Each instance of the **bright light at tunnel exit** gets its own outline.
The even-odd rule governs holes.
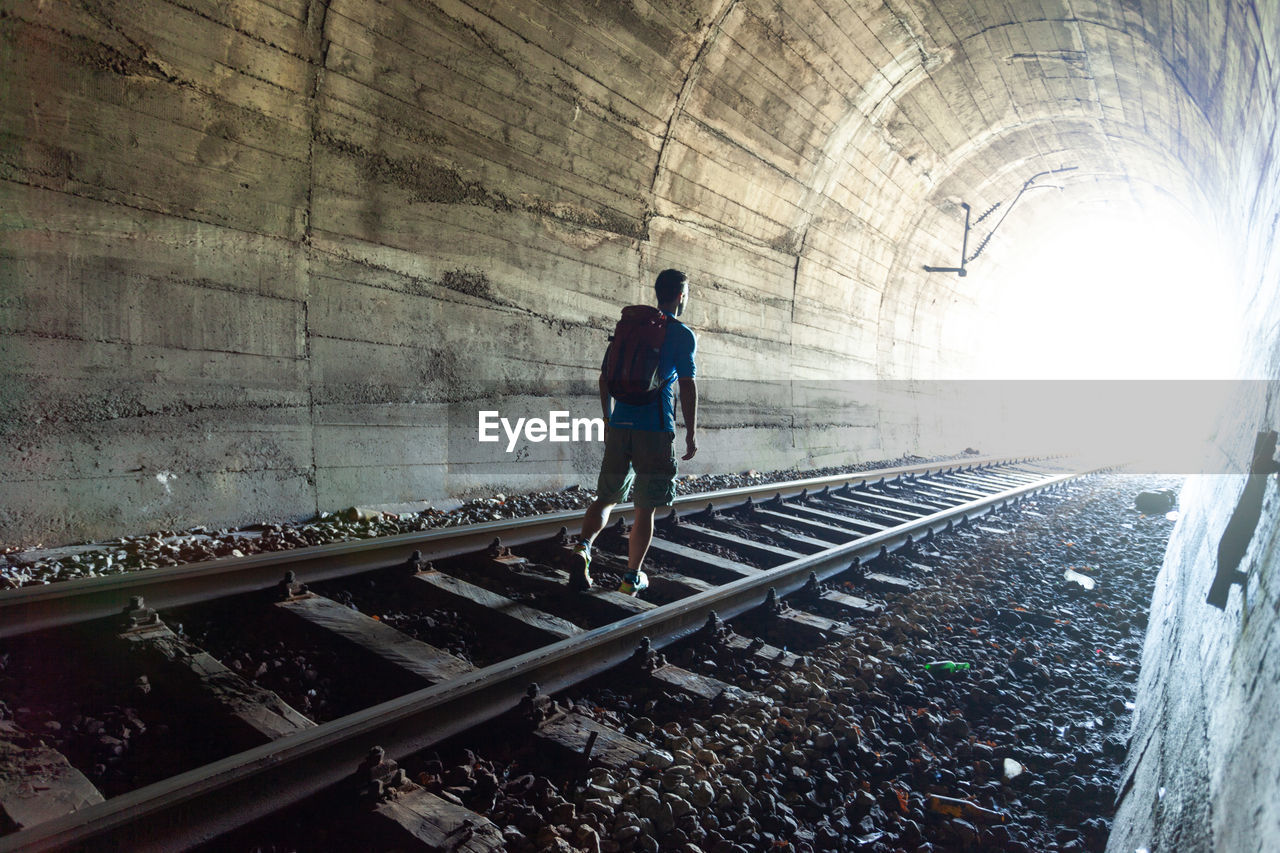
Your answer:
[[[1213,454],[1211,438],[1235,408],[1229,397],[1236,383],[1193,381],[1230,379],[1238,375],[1241,345],[1234,264],[1230,264],[1210,228],[1199,226],[1179,210],[1147,210],[1135,217],[1132,204],[1110,208],[1080,205],[1053,222],[1042,219],[1002,246],[1008,252],[999,267],[999,279],[983,283],[993,306],[977,376],[1016,382],[976,383],[1000,400],[973,434],[991,442],[1094,456],[1105,462],[1124,461],[1155,471],[1187,473],[1199,470]]]
[[[1228,264],[1211,228],[1198,225],[1180,210],[1145,211],[1140,217],[1128,206],[1124,215],[1104,208],[1075,209],[1033,235],[1023,232],[1000,268],[1000,282],[992,282],[988,293],[996,306],[978,363],[980,377],[1007,379],[1220,379],[1234,376],[1238,368],[1239,341],[1234,299],[1234,265]]]

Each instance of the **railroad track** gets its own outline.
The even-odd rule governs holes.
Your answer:
[[[647,565],[653,584],[642,600],[620,595],[604,584],[587,594],[569,594],[555,560],[563,528],[575,529],[582,513],[563,513],[21,589],[0,595],[0,638],[16,642],[77,632],[116,657],[129,648],[131,687],[192,707],[198,731],[218,732],[218,741],[193,751],[199,764],[92,804],[87,779],[69,767],[52,790],[86,798],[73,813],[56,816],[57,805],[45,801],[42,819],[0,838],[0,851],[58,849],[179,849],[191,847],[323,792],[351,777],[375,744],[396,758],[417,752],[627,662],[766,605],[795,632],[839,632],[841,620],[772,607],[772,602],[801,591],[855,620],[875,603],[819,585],[861,563],[1084,473],[1045,461],[980,459],[965,465],[924,465],[755,487],[680,498],[671,517],[659,524]],[[250,615],[251,633],[283,619],[297,635],[320,636],[342,652],[338,668],[363,673],[386,694],[349,697],[313,719],[197,645],[178,622],[198,623],[205,608]],[[350,588],[355,575],[399,601],[417,600],[461,617],[452,625],[486,626],[474,648],[463,642],[429,644],[324,593]],[[623,530],[602,533],[592,573],[606,583],[625,566]],[[657,675],[672,689],[714,694],[728,686],[671,667]],[[742,652],[778,661],[786,651],[737,637]],[[618,738],[580,723],[574,736],[612,743]],[[891,587],[900,579],[872,576],[863,580]],[[448,818],[482,827],[482,815]],[[630,518],[630,505],[621,506],[620,521]],[[131,678],[140,666],[152,675]]]

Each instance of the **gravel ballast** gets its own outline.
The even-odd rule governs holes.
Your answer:
[[[805,655],[795,670],[780,670],[730,654],[710,642],[685,643],[665,650],[670,661],[748,691],[711,709],[669,692],[634,693],[635,676],[587,682],[555,701],[642,741],[649,750],[627,768],[568,774],[532,752],[526,737],[506,739],[491,727],[482,743],[462,737],[402,763],[413,780],[483,813],[501,829],[504,848],[514,853],[660,851],[727,853],[849,851],[936,853],[943,851],[1103,851],[1125,755],[1150,596],[1177,513],[1143,515],[1133,503],[1142,490],[1179,489],[1180,478],[1107,474],[1072,483],[865,566],[869,570],[909,577],[918,586],[911,592],[867,593],[854,577],[840,576],[833,586],[873,598],[885,607],[880,615],[851,619],[853,636],[793,652]],[[286,851],[340,843],[346,829],[295,818],[278,823],[243,849]],[[953,672],[925,666],[940,660],[969,665]]]
[[[811,651],[800,671],[754,684],[707,665],[707,654],[696,648],[671,653],[671,661],[764,693],[766,702],[695,720],[675,709],[650,708],[629,723],[629,733],[670,754],[696,757],[685,772],[654,764],[622,778],[597,774],[621,801],[600,828],[607,850],[816,851],[1101,850],[1105,847],[1127,739],[1150,596],[1175,519],[1138,512],[1132,500],[1143,489],[1178,488],[1174,478],[1105,475],[1069,485],[867,567],[914,579],[920,588],[907,594],[884,594],[885,613],[858,624],[858,636]],[[706,805],[677,802],[692,779],[707,781],[713,791]],[[924,666],[937,660],[968,664],[968,670],[929,672]],[[599,809],[580,794],[574,804],[591,815]],[[677,815],[696,815],[673,825],[666,812],[672,802]]]

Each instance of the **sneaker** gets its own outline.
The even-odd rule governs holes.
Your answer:
[[[629,572],[624,575],[622,583],[619,589],[621,593],[629,595],[637,595],[648,587],[648,579],[646,574],[641,569],[633,572]]]
[[[590,571],[591,558],[589,545],[585,543],[580,543],[571,550],[568,558],[570,579],[568,584],[573,590],[583,591],[591,588],[592,582]]]

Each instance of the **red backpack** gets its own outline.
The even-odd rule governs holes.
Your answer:
[[[660,352],[666,333],[668,316],[656,307],[637,305],[624,308],[605,355],[602,371],[607,382],[610,395],[616,400],[633,405],[646,405],[656,400],[663,378],[658,376]]]

